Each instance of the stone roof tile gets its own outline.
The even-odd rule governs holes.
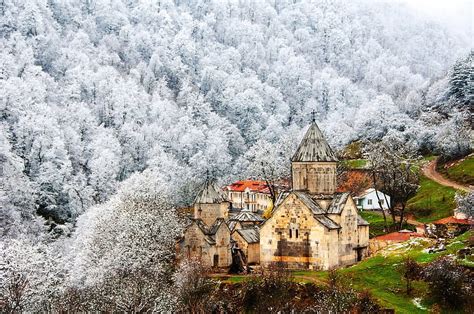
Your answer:
[[[339,224],[335,222],[331,219],[328,217],[324,215],[314,215],[315,219],[317,220],[327,228],[330,229],[339,229],[341,228]]]
[[[240,234],[245,241],[250,244],[251,243],[259,243],[260,239],[259,234],[259,229],[254,227],[250,228],[240,229],[238,229],[235,231]]]
[[[243,209],[236,215],[230,218],[230,221],[250,222],[264,222],[262,221],[266,220],[257,214],[247,209]]]
[[[333,199],[326,212],[329,214],[340,214],[342,211],[346,203],[349,196],[349,195],[348,191],[343,193],[336,193],[333,195]]]
[[[315,200],[313,200],[309,194],[304,192],[297,191],[293,191],[294,194],[311,210],[313,214],[317,215],[326,213],[324,211]]]
[[[210,204],[226,202],[228,201],[226,196],[222,190],[216,186],[215,182],[211,180],[207,179],[199,193],[197,195],[194,202],[196,203],[205,204]]]
[[[315,122],[313,122],[306,133],[291,160],[291,161],[296,162],[313,162],[318,161],[333,162],[338,160],[335,154],[332,150]]]

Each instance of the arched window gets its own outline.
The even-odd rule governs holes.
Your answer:
[[[295,231],[295,237],[298,238],[299,236],[299,232],[297,228]]]
[[[289,232],[289,238],[292,238],[292,230],[290,227]]]

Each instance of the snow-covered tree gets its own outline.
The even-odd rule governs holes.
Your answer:
[[[468,56],[464,59],[457,61],[452,70],[450,75],[449,86],[449,94],[452,98],[455,104],[460,107],[468,108],[474,101],[474,51],[471,51]]]
[[[3,312],[23,312],[46,311],[53,299],[57,298],[60,292],[63,276],[59,261],[58,252],[54,252],[53,247],[22,239],[16,239],[12,240],[4,240],[0,241],[0,291],[1,297],[0,310]]]
[[[474,219],[474,192],[470,192],[465,194],[460,193],[456,194],[455,198],[456,204],[457,205],[456,209],[459,213],[463,215],[468,219]]]
[[[110,309],[122,311],[139,311],[153,308],[155,301],[162,293],[166,293],[170,282],[175,250],[175,242],[182,226],[172,205],[167,202],[166,195],[168,191],[164,182],[150,179],[147,185],[143,185],[141,179],[132,177],[112,200],[92,208],[79,218],[76,233],[72,245],[68,267],[70,270],[68,279],[71,286],[81,289],[95,288],[99,290],[95,302],[98,310],[107,308],[103,302],[107,299],[112,302]]]

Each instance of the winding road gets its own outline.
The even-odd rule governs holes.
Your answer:
[[[423,174],[430,179],[442,185],[451,187],[456,189],[461,190],[468,192],[472,191],[473,190],[466,186],[450,180],[444,177],[439,173],[436,171],[436,167],[438,159],[438,157],[436,157],[436,158],[425,165],[422,170]]]

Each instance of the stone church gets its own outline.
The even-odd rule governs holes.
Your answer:
[[[258,226],[265,220],[257,214],[247,209],[243,209],[236,213],[229,214],[231,206],[224,192],[211,180],[207,179],[197,196],[196,196],[193,207],[194,214],[177,245],[178,255],[179,259],[188,258],[192,258],[199,259],[206,267],[223,268],[227,268],[231,266],[232,262],[232,249],[239,249],[244,255],[245,264],[259,264],[259,231]]]
[[[338,160],[315,122],[313,121],[291,160],[292,190],[279,194],[270,218],[265,220],[256,213],[242,208],[238,213],[230,213],[230,204],[222,190],[208,179],[194,201],[194,216],[178,243],[178,257],[183,258],[199,258],[207,267],[226,268],[232,264],[232,253],[237,247],[242,253],[247,264],[259,264],[265,267],[275,263],[280,263],[289,268],[298,269],[327,269],[354,264],[366,256],[369,240],[369,225],[358,214],[356,205],[349,193],[336,193],[336,169]]]

